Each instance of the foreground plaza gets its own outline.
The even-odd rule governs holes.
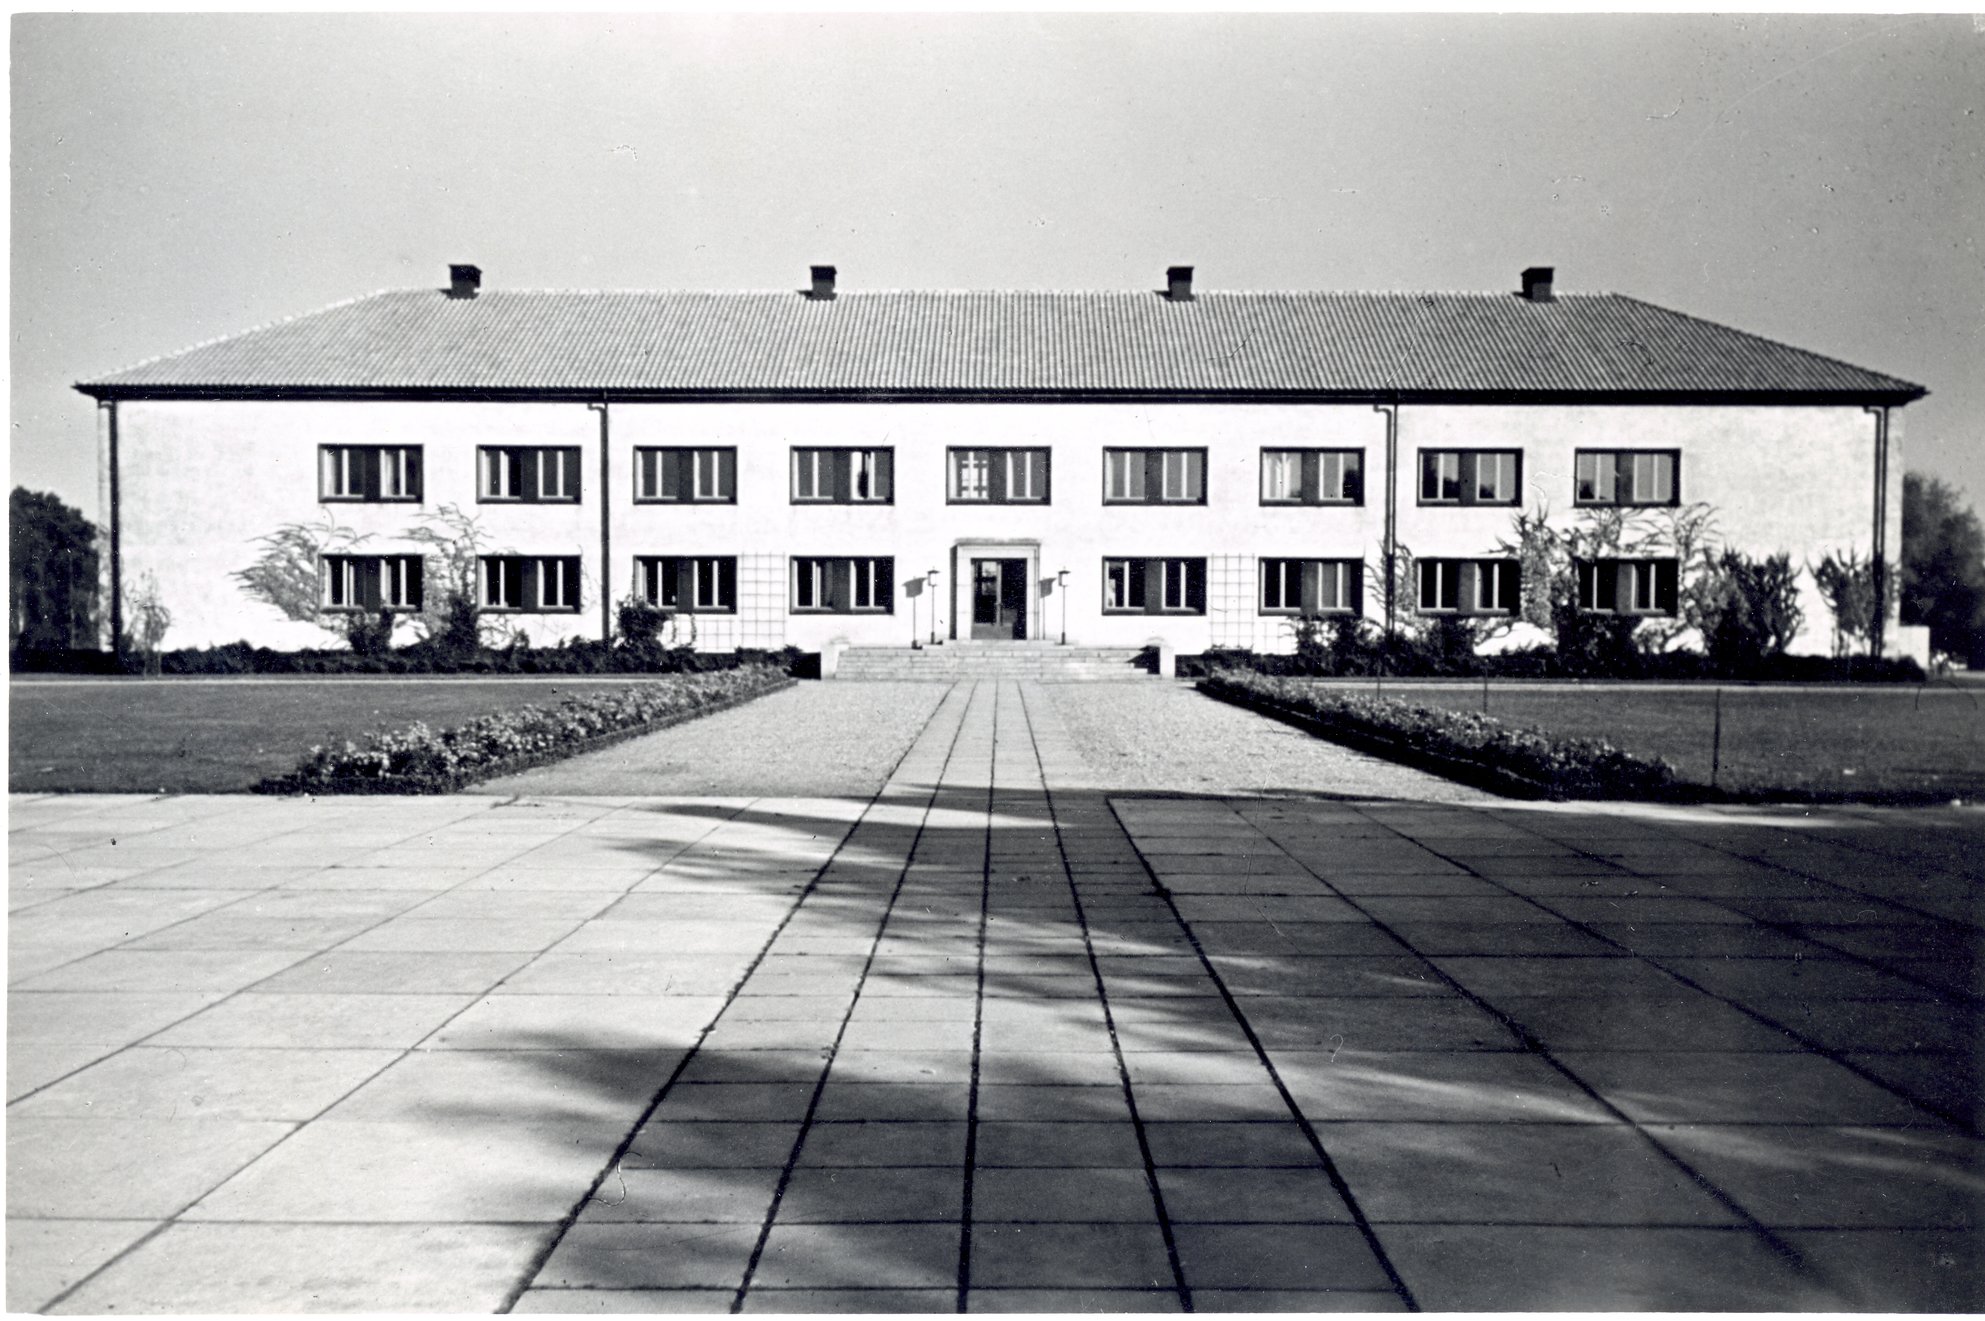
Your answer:
[[[420,799],[16,795],[11,801],[7,1307],[23,1311],[1003,1311],[1980,1309],[1979,865],[1985,830],[1977,811],[1513,804],[1341,751],[1171,685],[803,685],[739,710],[455,797]]]

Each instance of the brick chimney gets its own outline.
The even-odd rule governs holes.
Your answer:
[[[1538,303],[1549,303],[1555,301],[1553,291],[1554,267],[1538,266],[1525,269],[1521,274],[1522,296],[1525,300]]]
[[[1166,296],[1169,301],[1178,302],[1192,301],[1194,297],[1192,287],[1194,268],[1188,265],[1176,265],[1166,268],[1167,288]]]
[[[835,300],[837,271],[834,265],[812,265],[810,269],[811,279],[811,289],[807,296],[812,300],[819,301]]]
[[[472,264],[451,264],[449,268],[450,284],[448,296],[453,299],[474,299],[478,294],[482,273],[479,267]]]

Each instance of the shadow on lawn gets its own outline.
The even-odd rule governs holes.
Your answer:
[[[942,789],[930,813],[882,811],[848,838],[694,1057],[630,1079],[630,1057],[554,1033],[510,1033],[482,1044],[543,1075],[544,1111],[507,1120],[574,1124],[599,1151],[600,1182],[534,1274],[538,1288],[706,1290],[709,1309],[726,1310],[757,1253],[754,1285],[933,1290],[863,1301],[865,1309],[949,1310],[959,1280],[982,867],[991,859],[980,1122],[1043,1125],[981,1147],[974,1205],[975,1283],[1020,1282],[1018,1260],[1042,1283],[1158,1289],[1175,1290],[1135,1142],[1095,983],[1101,976],[1140,1112],[1160,1162],[1229,1170],[1225,1194],[1193,1202],[1174,1174],[1162,1180],[1172,1218],[1256,1224],[1262,1247],[1213,1263],[1185,1248],[1186,1269],[1230,1287],[1337,1289],[1381,1307],[1386,1281],[1258,1058],[1236,1007],[1375,1220],[1693,1228],[1668,1269],[1612,1282],[1550,1258],[1550,1234],[1473,1268],[1480,1281],[1438,1294],[1448,1306],[1751,1309],[1828,1305],[1973,1310],[1985,1301],[1973,1259],[1934,1271],[1908,1255],[1929,1238],[1903,1236],[1874,1264],[1815,1250],[1803,1274],[1763,1250],[1733,1275],[1729,1209],[1538,1055],[1535,1047],[1626,1052],[1627,1081],[1605,1095],[1640,1118],[1688,1120],[1662,1141],[1750,1213],[1829,1231],[1902,1226],[1962,1244],[1985,1197],[1974,1146],[1898,1098],[1882,1120],[1785,1124],[1783,1061],[1824,1063],[1785,1039],[1761,1045],[1736,1009],[1663,977],[1619,944],[1521,961],[1542,985],[1463,992],[1443,971],[1503,954],[1544,923],[1398,922],[1396,939],[1344,900],[1425,899],[1470,848],[1536,869],[1545,900],[1563,888],[1537,859],[1577,860],[1576,850],[1499,813],[1440,813],[1463,828],[1428,832],[1437,855],[1348,804],[1263,799],[1246,814],[1261,843],[1247,842],[1227,801],[1174,794],[1146,812],[1172,901],[1156,890],[1103,793],[1057,792],[1053,806],[1081,878],[1079,920],[1052,823],[997,794],[988,837],[984,790]],[[811,814],[678,802],[635,809],[741,827],[754,842],[700,853],[631,836],[616,847],[663,868],[597,921],[664,921],[669,895],[789,894],[799,876],[781,840],[841,838],[852,809],[822,799]],[[1892,1029],[1866,1067],[1904,1093],[1972,1094],[1976,1007],[1915,988],[1912,1003],[1950,1015],[1932,1050],[1919,1044],[1924,1014],[1886,1027],[1862,1001],[1821,996],[1842,1050]],[[1816,943],[1758,972],[1860,972],[1850,950]],[[1289,867],[1289,854],[1322,834],[1350,890]],[[1273,1220],[1330,1224],[1332,1252],[1287,1252]],[[1040,1171],[1032,1203],[991,1200],[1006,1165]],[[907,879],[885,918],[913,821],[924,823]],[[1300,1207],[1277,1206],[1269,1186],[1308,1177]],[[1666,827],[1648,825],[1644,858],[1659,858]],[[986,1246],[998,1235],[1029,1242],[1016,1258]],[[630,1135],[625,1118],[660,1093],[651,1115]],[[1942,946],[1945,958],[1968,961],[1976,940]]]

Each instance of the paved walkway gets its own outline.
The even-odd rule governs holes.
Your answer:
[[[1978,881],[1978,814],[1583,808],[1132,792],[1097,788],[1056,689],[991,683],[940,690],[926,722],[873,796],[275,801],[237,798],[16,798],[11,803],[8,1307],[52,1312],[338,1310],[1130,1310],[1979,1308]]]

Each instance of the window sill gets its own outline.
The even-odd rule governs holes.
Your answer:
[[[1313,611],[1306,611],[1299,608],[1280,608],[1260,607],[1258,614],[1263,617],[1298,618],[1302,617],[1323,618],[1355,617],[1358,612],[1345,608],[1320,609]]]
[[[479,613],[497,615],[577,615],[581,613],[581,607],[548,607],[530,608],[507,606],[484,605],[479,607]]]
[[[992,506],[996,507],[1013,506],[1047,506],[1052,503],[1049,498],[1005,499],[949,497],[946,502],[948,506]]]
[[[368,497],[362,496],[320,496],[319,501],[323,504],[391,504],[402,505],[406,504],[417,505],[423,503],[423,497],[419,496]]]

